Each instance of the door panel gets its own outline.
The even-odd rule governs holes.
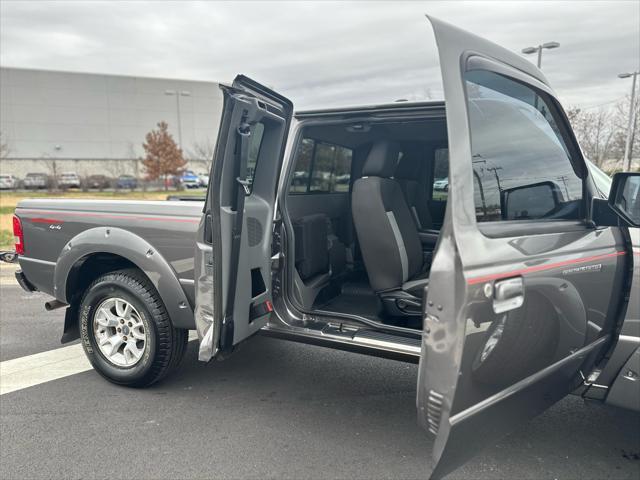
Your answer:
[[[448,202],[441,239],[433,261],[424,322],[424,340],[419,374],[417,406],[421,424],[435,435],[433,478],[444,476],[472,457],[477,451],[539,413],[576,388],[612,341],[612,332],[623,307],[628,256],[624,232],[617,228],[595,228],[587,222],[592,187],[579,149],[565,117],[545,79],[535,67],[512,52],[432,18],[439,51],[447,109],[450,161]]]
[[[228,352],[237,344],[264,326],[271,312],[271,247],[276,187],[279,177],[284,148],[292,113],[292,105],[288,100],[245,76],[238,76],[231,87],[221,86],[224,99],[223,115],[213,161],[204,215],[198,231],[196,251],[196,324],[200,341],[199,360],[208,361],[220,350]]]

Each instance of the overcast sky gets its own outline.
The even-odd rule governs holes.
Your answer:
[[[560,41],[560,49],[544,51],[543,70],[566,106],[575,105],[593,108],[619,99],[630,91],[630,80],[617,80],[617,73],[640,68],[640,1],[498,2],[429,1],[356,3],[338,2],[159,2],[58,2],[0,0],[0,62],[2,66],[220,81],[230,81],[236,73],[245,73],[289,96],[298,107],[388,102],[400,98],[412,99],[443,98],[434,38],[424,14],[428,13],[516,51],[546,41]]]

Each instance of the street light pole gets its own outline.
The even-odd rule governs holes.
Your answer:
[[[541,44],[536,47],[529,47],[522,49],[522,53],[526,54],[530,54],[537,53],[537,66],[540,70],[542,61],[542,49],[552,49],[557,48],[561,45],[557,42],[553,41],[552,42],[548,42]]]
[[[537,51],[538,49],[537,62],[537,68],[540,69],[541,69],[542,55],[542,47],[540,46],[538,46]]]
[[[192,92],[186,91],[182,91],[175,89],[177,90],[166,90],[165,95],[171,96],[175,95],[176,97],[177,124],[178,132],[178,146],[182,151],[182,131],[181,120],[180,97],[183,96],[190,96]]]
[[[640,71],[636,71],[631,73],[622,73],[617,76],[620,78],[626,78],[633,77],[632,84],[631,97],[629,111],[629,116],[627,134],[625,145],[625,150],[623,162],[623,171],[631,171],[631,154],[633,137],[635,122],[635,97],[637,77]]]

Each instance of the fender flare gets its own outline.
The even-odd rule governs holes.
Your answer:
[[[98,253],[107,253],[117,255],[131,262],[141,270],[152,283],[158,292],[169,314],[173,326],[177,328],[194,328],[194,315],[190,304],[174,270],[162,255],[147,241],[141,237],[131,232],[120,228],[110,227],[97,227],[82,232],[71,239],[64,247],[57,260],[54,275],[54,295],[57,299],[66,303],[70,303],[70,296],[66,290],[68,277],[74,265],[83,258]]]

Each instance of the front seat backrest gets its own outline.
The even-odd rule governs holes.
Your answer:
[[[397,181],[391,178],[396,169],[400,148],[398,143],[386,141],[378,141],[373,144],[363,168],[363,176],[354,183],[352,194],[352,208],[354,223],[364,262],[372,288],[377,292],[399,288],[409,279],[421,271],[423,264],[423,255],[417,229],[401,188]]]
[[[394,178],[398,181],[405,196],[406,201],[416,223],[418,230],[428,230],[433,228],[433,222],[429,209],[426,190],[422,173],[423,160],[419,154],[422,153],[422,149],[418,150],[412,150],[405,152],[400,160],[395,173]]]

